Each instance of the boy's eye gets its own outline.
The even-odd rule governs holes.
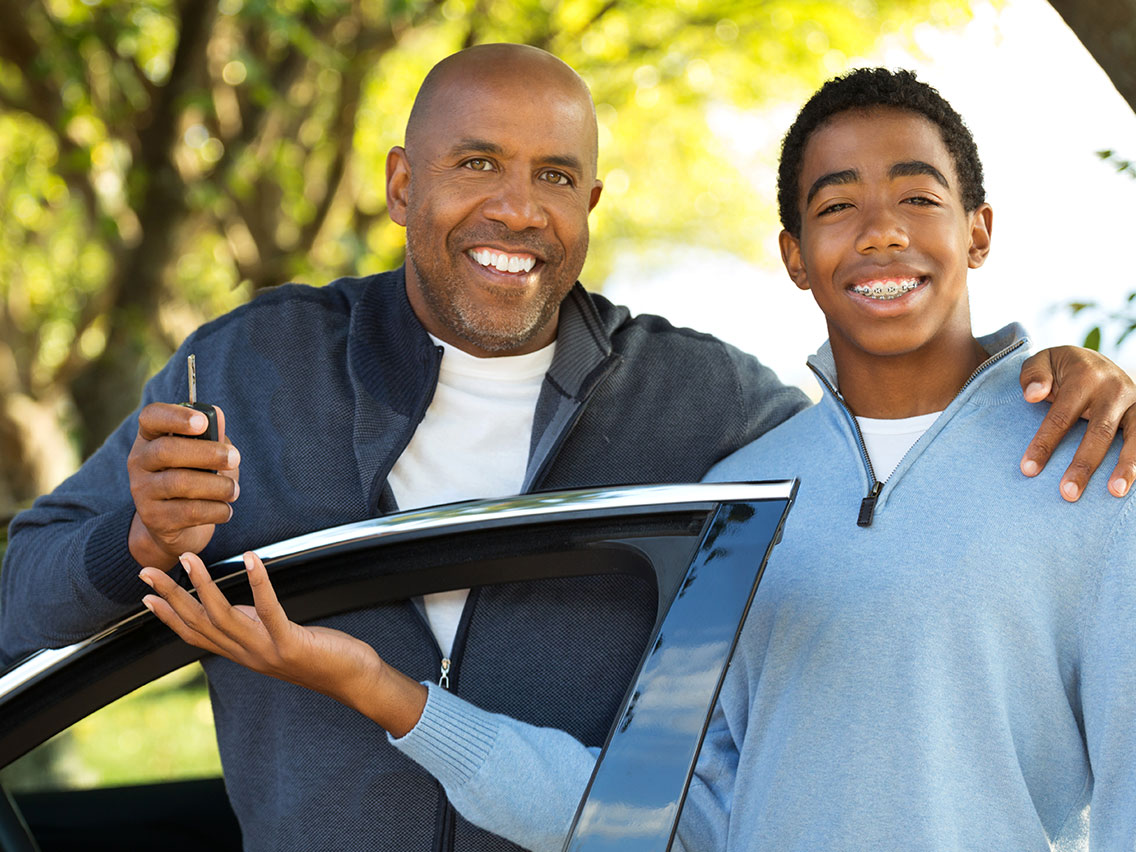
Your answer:
[[[834,202],[834,203],[823,205],[818,211],[817,215],[822,216],[852,207],[852,205],[847,202]]]
[[[923,196],[914,196],[904,200],[905,203],[911,204],[918,206],[937,207],[942,205],[935,199]]]
[[[573,185],[571,178],[562,172],[554,170],[547,170],[540,173],[540,180],[559,186],[569,186]]]
[[[493,169],[493,165],[492,162],[484,158],[472,158],[466,161],[461,165],[465,168],[478,171],[489,171]]]

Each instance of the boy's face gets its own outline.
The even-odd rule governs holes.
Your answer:
[[[800,239],[782,231],[781,250],[787,270],[799,288],[811,290],[826,319],[836,358],[905,355],[957,335],[971,336],[966,284],[967,270],[982,265],[990,246],[991,209],[984,204],[970,214],[964,210],[955,166],[936,125],[917,113],[885,107],[838,113],[812,135],[805,148],[799,186],[802,221]]]

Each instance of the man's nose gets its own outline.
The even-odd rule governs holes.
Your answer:
[[[909,244],[908,234],[896,211],[886,204],[870,205],[865,208],[862,224],[857,240],[856,249],[861,253],[869,253],[888,250],[905,250]]]
[[[548,225],[547,212],[539,197],[538,189],[532,177],[519,172],[503,175],[494,193],[488,198],[483,206],[483,212],[486,217],[500,222],[513,231],[520,231],[532,228],[542,228]]]

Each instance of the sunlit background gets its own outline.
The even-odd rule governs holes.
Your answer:
[[[774,178],[779,140],[802,102],[827,77],[859,64],[914,68],[967,118],[985,161],[989,199],[995,208],[994,249],[987,266],[970,277],[975,328],[983,332],[1020,319],[1042,345],[1080,341],[1092,326],[1102,325],[1101,347],[1136,371],[1136,343],[1114,347],[1128,322],[1102,323],[1136,288],[1131,211],[1136,208],[1136,181],[1117,166],[1136,155],[1136,115],[1059,17],[1044,0],[754,0],[217,0],[25,0],[23,15],[4,21],[0,41],[0,552],[7,518],[69,473],[135,405],[141,383],[197,325],[251,298],[258,289],[291,280],[320,285],[339,275],[368,274],[400,263],[404,234],[385,217],[383,155],[399,142],[414,91],[431,64],[464,44],[505,40],[544,45],[581,71],[597,99],[604,198],[592,217],[593,242],[583,280],[614,300],[723,337],[757,355],[790,382],[812,384],[802,362],[826,335],[811,298],[788,283],[777,256]],[[197,668],[176,673],[98,713],[4,772],[9,789],[118,784],[219,772],[204,682]],[[1066,305],[1073,301],[1098,303],[1074,316]],[[208,382],[208,354],[199,352],[199,368]]]
[[[1100,316],[1093,310],[1074,315],[1067,303],[1091,299],[1118,311],[1136,286],[1136,182],[1096,154],[1111,149],[1121,158],[1136,157],[1136,115],[1061,18],[1044,0],[1008,0],[999,10],[986,3],[972,3],[974,20],[956,32],[925,25],[915,29],[916,51],[890,38],[870,54],[849,64],[910,68],[940,91],[965,118],[977,141],[986,173],[987,197],[994,209],[994,244],[988,263],[970,276],[973,326],[980,333],[996,330],[1011,320],[1023,323],[1039,346],[1081,342]],[[681,248],[643,260],[633,255],[620,256],[603,293],[639,312],[661,313],[677,323],[713,333],[758,356],[786,380],[814,390],[815,384],[803,361],[826,336],[823,320],[810,295],[792,285],[781,266],[774,227],[753,235],[765,248],[763,261],[748,262],[732,255]],[[779,141],[802,102],[798,97],[751,114],[722,109],[713,124],[750,165],[754,192],[774,199]],[[1136,372],[1136,340],[1110,347],[1120,332],[1109,325],[1103,348],[1131,372]]]

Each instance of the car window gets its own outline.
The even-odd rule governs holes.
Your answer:
[[[0,782],[11,793],[91,789],[221,776],[221,769],[205,675],[199,663],[193,663],[150,682],[72,725],[0,771]]]

